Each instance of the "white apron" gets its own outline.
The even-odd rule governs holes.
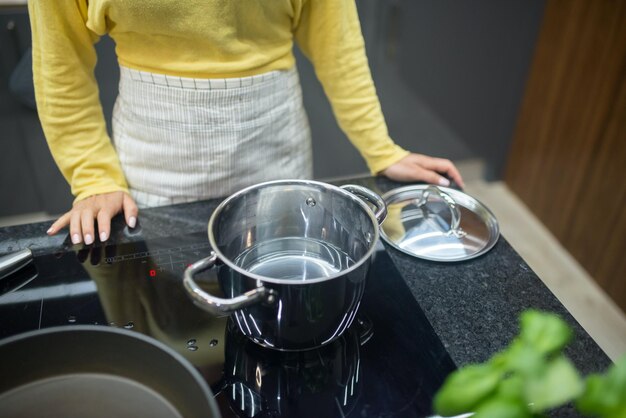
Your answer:
[[[133,197],[140,207],[158,206],[226,196],[249,185],[276,179],[312,177],[312,155],[309,124],[302,103],[302,95],[297,70],[276,71],[251,77],[219,79],[195,79],[150,73],[122,67],[119,91],[113,114],[113,141]]]

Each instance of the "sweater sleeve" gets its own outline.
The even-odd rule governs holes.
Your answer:
[[[107,133],[94,72],[97,57],[94,46],[99,37],[87,28],[87,0],[30,0],[28,4],[32,33],[34,85],[39,116],[50,150],[63,175],[69,183],[77,201],[92,195],[116,191],[127,191],[127,185],[118,158]]]
[[[364,42],[356,9],[355,0],[304,0],[301,11],[294,33],[296,41],[303,52],[312,62],[318,77],[331,104],[334,113],[341,128],[364,158],[371,172],[376,174],[408,155],[407,151],[395,144],[389,135],[372,79],[365,51]]]

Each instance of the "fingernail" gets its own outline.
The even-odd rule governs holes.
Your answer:
[[[448,186],[450,185],[450,181],[445,178],[441,177],[439,180],[438,184],[441,186]]]
[[[90,234],[86,234],[85,237],[85,244],[89,245],[93,243],[93,238]]]
[[[73,244],[79,244],[81,241],[80,235],[78,234],[73,234],[71,238]]]
[[[107,233],[105,232],[101,232],[99,238],[100,236],[100,241],[103,242],[107,240]]]
[[[47,234],[51,234],[54,230],[54,228],[50,227],[52,228],[49,228],[46,232]]]
[[[128,224],[130,228],[135,228],[136,224],[136,217],[133,216],[129,218]]]

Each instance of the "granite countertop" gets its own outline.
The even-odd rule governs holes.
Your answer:
[[[611,363],[608,357],[582,328],[511,246],[503,236],[499,240],[487,254],[468,261],[453,263],[441,263],[419,260],[387,246],[387,250],[444,345],[457,366],[484,361],[507,345],[518,332],[518,314],[529,307],[557,313],[573,327],[576,336],[565,352],[583,375],[604,371]],[[218,199],[142,210],[139,216],[139,225],[132,233],[124,225],[120,216],[113,221],[111,240],[118,243],[205,231],[210,215],[220,201]],[[0,254],[29,247],[37,254],[56,251],[60,247],[70,245],[66,234],[48,238],[45,233],[50,223],[36,223],[24,225],[0,228]],[[337,184],[361,184],[381,194],[400,185],[386,179],[370,177],[333,182]],[[563,408],[555,412],[552,416],[577,416],[570,408]]]

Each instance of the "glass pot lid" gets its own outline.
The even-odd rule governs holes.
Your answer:
[[[491,211],[476,199],[458,190],[431,185],[411,185],[389,191],[382,196],[387,205],[388,215],[381,227],[381,238],[390,245],[403,252],[419,258],[435,261],[451,262],[466,260],[482,255],[491,249],[499,239],[499,228],[497,220]]]

